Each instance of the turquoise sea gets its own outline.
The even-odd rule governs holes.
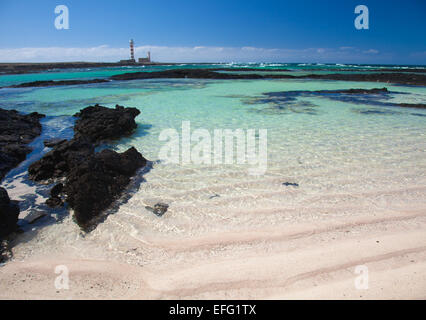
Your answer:
[[[84,107],[95,104],[113,107],[117,104],[138,108],[142,113],[137,117],[138,129],[132,136],[107,145],[121,152],[134,145],[154,165],[131,195],[92,237],[101,237],[100,233],[106,228],[110,234],[117,235],[131,233],[137,238],[139,234],[155,234],[181,236],[191,236],[218,230],[232,230],[272,224],[288,219],[296,219],[321,214],[338,216],[390,210],[410,209],[424,206],[424,187],[426,183],[426,110],[394,107],[392,103],[426,103],[426,88],[419,86],[405,86],[382,83],[312,80],[228,80],[153,79],[46,88],[0,89],[0,107],[28,113],[36,111],[48,115],[43,121],[43,136],[33,141],[34,151],[24,163],[9,173],[2,183],[13,199],[21,200],[21,218],[35,210],[47,210],[44,204],[48,188],[28,181],[26,171],[28,164],[49,150],[41,145],[44,138],[61,136],[68,138],[72,136],[73,115]],[[170,165],[159,161],[159,150],[165,144],[158,139],[164,129],[173,128],[180,132],[183,121],[190,121],[191,129],[206,129],[213,134],[215,129],[267,129],[267,169],[264,175],[255,177],[247,174],[248,164],[211,165],[182,164]],[[289,69],[290,74],[337,72],[342,68],[366,72],[370,69],[397,69],[402,72],[409,67],[394,66],[324,65],[318,64],[214,64],[210,65],[183,65],[51,71],[37,74],[0,75],[0,87],[28,81],[101,78],[125,72],[145,71],[149,72],[173,68],[230,68],[229,73],[234,68],[258,68],[260,73],[279,68]],[[356,88],[379,88],[386,87],[391,93],[384,95],[364,95],[357,97],[342,95],[301,94],[296,91],[334,90]],[[170,211],[160,220],[144,208],[159,201],[170,204]],[[65,240],[74,237],[71,227],[62,226]],[[63,212],[52,212],[50,222],[68,214]],[[298,188],[282,186],[284,182],[298,183]],[[48,238],[52,245],[45,247],[52,249],[59,239]],[[35,228],[44,227],[41,221]],[[278,92],[282,95],[267,95]]]

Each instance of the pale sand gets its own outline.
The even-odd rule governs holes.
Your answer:
[[[76,236],[76,230],[69,219],[61,224],[48,227],[39,233],[40,241],[31,240],[32,253],[25,252],[27,259],[20,255],[18,246],[16,259],[0,268],[0,298],[7,299],[176,299],[203,298],[238,299],[426,299],[426,212],[424,207],[417,210],[384,212],[373,216],[361,215],[349,217],[325,217],[301,223],[285,222],[266,228],[262,227],[236,232],[214,232],[200,236],[165,238],[162,234],[137,237],[130,230],[101,247],[98,236],[106,230],[100,230],[118,218],[121,212],[109,217],[108,221],[99,227],[98,235],[91,235],[92,239],[77,239],[69,245],[42,250],[41,246],[51,243],[48,232],[55,233],[55,228],[69,229],[69,235]],[[69,290],[56,290],[54,268],[58,265],[66,265],[70,272]],[[356,290],[354,283],[357,276],[354,272],[356,265],[367,265],[369,272],[369,290]],[[126,242],[126,252],[121,245],[115,243]],[[84,240],[84,249],[78,245]]]

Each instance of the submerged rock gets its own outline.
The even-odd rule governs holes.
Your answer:
[[[134,119],[141,113],[137,108],[126,108],[122,106],[116,105],[114,109],[104,107],[97,104],[94,106],[90,106],[82,110],[74,116],[78,117],[78,118],[75,124],[74,129],[76,137],[85,137],[96,143],[100,142],[104,140],[116,139],[129,134],[137,127],[137,125]]]
[[[145,207],[147,210],[152,212],[158,216],[162,217],[161,216],[168,210],[169,205],[164,203],[160,203],[162,202],[155,204],[154,207],[147,206]]]
[[[72,169],[67,176],[67,181],[64,188],[70,207],[74,209],[74,214],[76,222],[83,228],[88,226],[93,218],[98,216],[106,209],[118,198],[129,183],[131,178],[139,168],[145,166],[147,160],[133,147],[122,153],[118,153],[107,149],[95,154]]]
[[[33,150],[28,145],[31,141],[41,133],[42,128],[39,120],[45,116],[36,112],[27,115],[23,115],[14,110],[5,110],[0,108],[0,181],[5,176],[8,171],[15,167],[26,158],[27,154]]]
[[[0,240],[0,263],[3,263],[11,259],[13,255],[11,250],[9,241],[7,240]]]
[[[46,212],[38,211],[34,211],[32,212],[26,216],[24,220],[25,220],[30,224],[32,224],[37,221],[46,216],[47,216],[47,214]]]
[[[299,187],[299,184],[297,183],[287,182],[282,183],[283,186],[288,186]]]
[[[18,218],[20,211],[17,201],[12,201],[9,197],[7,192],[4,188],[0,187],[0,238],[6,237],[8,235],[13,232],[17,229],[17,224]]]

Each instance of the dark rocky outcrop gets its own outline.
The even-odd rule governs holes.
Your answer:
[[[51,208],[56,208],[60,207],[64,205],[64,201],[59,197],[51,197],[45,201],[46,205],[50,207]]]
[[[34,181],[39,181],[48,180],[54,178],[58,178],[65,177],[68,172],[75,166],[94,154],[94,145],[87,139],[83,137],[78,138],[63,142],[56,145],[52,150],[47,153],[39,160],[31,164],[28,170],[30,179]]]
[[[135,63],[109,62],[56,62],[54,63],[0,63],[0,73],[7,74],[13,74],[30,73],[41,72],[46,70],[63,69],[88,68],[113,67],[126,66],[135,66]],[[360,66],[356,71],[383,72],[396,72],[394,71],[407,72],[426,73],[425,68],[405,68],[407,69],[378,68],[364,67]],[[243,71],[288,71],[288,69],[284,69],[279,67],[275,69],[253,68],[227,67],[225,64],[223,68],[210,69],[210,70]],[[169,66],[176,65],[179,63],[164,63],[152,62],[148,65],[164,65]],[[340,68],[336,68],[335,71],[354,71],[354,69],[350,69],[344,66]],[[304,69],[304,71],[318,71],[318,68],[310,68],[308,69]]]
[[[33,113],[26,115],[20,114],[14,110],[5,110],[0,108],[0,181],[8,171],[15,167],[26,158],[27,154],[31,152],[31,148],[27,146],[31,141],[41,133],[42,129],[40,122],[40,120],[44,115],[37,113]]]
[[[51,144],[54,148],[47,153],[44,157],[30,165],[28,172],[30,179],[37,181],[48,180],[54,178],[66,177],[67,173],[73,168],[83,162],[94,154],[95,150],[95,145],[105,140],[116,139],[130,134],[137,126],[134,118],[141,112],[135,108],[127,108],[118,105],[113,109],[95,105],[83,109],[75,115],[78,118],[74,125],[75,137],[70,140],[57,141]]]
[[[44,71],[48,70],[63,69],[90,68],[112,67],[129,66],[135,66],[135,63],[105,62],[56,62],[52,63],[0,63],[0,73],[7,74],[35,73]],[[151,62],[150,65],[166,65],[166,63],[159,63]],[[174,63],[167,63],[168,66]]]
[[[50,193],[51,197],[59,197],[59,196],[61,193],[63,189],[63,184],[61,183],[56,184],[51,190]]]
[[[367,73],[353,70],[349,73],[317,74],[298,75],[282,74],[277,72],[289,71],[285,69],[270,69],[270,70],[250,68],[228,68],[206,69],[172,69],[160,71],[148,72],[131,72],[114,75],[107,79],[73,80],[43,81],[38,81],[13,85],[12,88],[29,87],[55,86],[68,85],[99,83],[107,82],[113,80],[135,80],[168,78],[169,79],[180,79],[184,78],[195,79],[213,79],[224,80],[228,79],[232,80],[245,79],[312,79],[327,80],[350,81],[381,82],[408,85],[426,85],[426,73],[423,68],[416,72],[409,72],[401,71],[395,72],[395,70],[383,72],[385,70],[377,70]],[[234,71],[240,71],[257,72],[255,73],[237,73]],[[259,71],[268,71],[265,73],[259,73]],[[232,71],[230,72],[220,72],[222,71]]]
[[[20,210],[17,201],[12,201],[9,197],[7,191],[3,188],[0,187],[0,239],[5,237],[17,229],[17,223]]]
[[[66,141],[66,139],[55,138],[53,139],[44,140],[43,143],[45,147],[53,148],[54,147],[57,145]]]
[[[135,108],[125,108],[118,105],[113,109],[96,105],[87,107],[75,115],[78,118],[74,126],[75,137],[71,140],[47,142],[47,145],[52,146],[52,150],[45,154],[43,158],[31,164],[28,171],[30,179],[36,181],[55,180],[60,178],[65,182],[56,184],[51,190],[50,197],[46,202],[47,206],[54,207],[62,206],[65,200],[74,211],[74,217],[76,221],[82,228],[87,229],[95,219],[119,197],[129,183],[131,178],[139,168],[145,166],[147,160],[133,147],[121,154],[108,149],[95,154],[95,146],[105,140],[116,139],[129,134],[137,127],[134,118],[141,112]]]
[[[103,79],[91,79],[89,80],[56,80],[38,81],[28,82],[10,86],[7,87],[10,88],[16,88],[37,87],[46,87],[57,86],[74,85],[89,84],[93,84],[109,82],[111,80]]]
[[[324,74],[310,74],[301,76],[284,74],[266,74],[264,75],[252,73],[237,74],[218,72],[206,69],[175,69],[173,70],[169,70],[154,72],[145,72],[127,73],[114,75],[109,79],[116,80],[156,79],[159,78],[182,78],[205,79],[316,79],[329,80],[352,81],[382,82],[413,85],[426,85],[426,74],[414,73],[391,72],[383,73],[346,73]]]
[[[115,80],[124,80],[147,79],[168,78],[172,78],[176,79],[181,78],[204,79],[261,79],[265,77],[265,76],[257,74],[242,74],[222,73],[213,71],[206,69],[175,69],[171,70],[167,70],[155,72],[143,72],[127,73],[115,75],[111,76],[110,79]]]
[[[63,190],[63,186],[64,187],[62,183],[57,183],[50,191],[50,197],[46,202],[46,203],[49,207],[54,208],[58,207],[63,206],[64,203],[60,196]]]
[[[413,108],[422,109],[426,109],[426,104],[418,104],[402,103],[398,103],[394,104],[395,106],[407,108]]]
[[[110,205],[113,201],[117,199],[129,183],[131,178],[139,168],[145,166],[147,160],[133,147],[122,153],[118,153],[107,149],[95,154],[72,169],[67,176],[67,180],[64,188],[70,207],[74,209],[76,222],[84,228],[96,217]]]
[[[376,94],[389,93],[388,89],[385,87],[383,88],[363,89],[355,89],[335,90],[329,90],[311,91],[314,93],[330,93],[349,94]]]
[[[84,137],[90,139],[92,142],[97,143],[106,140],[116,139],[130,134],[137,126],[134,118],[140,114],[139,110],[135,108],[126,108],[122,106],[116,105],[114,109],[104,107],[102,106],[97,105],[93,106],[90,106],[82,110],[74,116],[78,118],[75,124],[74,129],[76,137]]]

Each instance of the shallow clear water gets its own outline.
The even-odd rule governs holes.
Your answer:
[[[394,86],[382,83],[298,80],[203,80],[183,79],[175,80],[161,79],[157,80],[143,80],[78,86],[0,90],[0,107],[25,112],[37,111],[67,123],[72,123],[72,115],[88,105],[99,104],[112,107],[116,104],[140,108],[141,114],[137,117],[138,129],[131,137],[120,140],[112,147],[122,151],[133,145],[154,164],[135,193],[92,237],[101,237],[100,232],[105,229],[117,236],[127,229],[146,234],[169,234],[189,236],[209,231],[235,229],[247,226],[273,224],[283,219],[296,219],[321,213],[340,215],[379,210],[393,210],[424,205],[424,192],[408,192],[407,190],[424,187],[426,182],[426,110],[388,106],[391,102],[426,103],[426,87]],[[267,129],[267,171],[260,177],[248,175],[249,164],[215,165],[168,165],[158,161],[160,148],[165,144],[158,139],[163,129],[174,128],[180,132],[183,121],[190,121],[191,129],[205,128],[213,135],[214,129]],[[364,103],[351,99],[342,101],[324,96],[300,96],[288,103],[273,101],[265,102],[263,93],[289,91],[331,90],[355,88],[377,88],[386,87],[392,92],[387,96],[368,96],[364,99],[383,103]],[[3,183],[16,200],[25,196],[17,184],[25,182],[25,176],[15,180],[13,171]],[[170,203],[169,212],[160,220],[144,208],[146,204],[153,204],[159,201]],[[285,215],[270,215],[266,218],[256,218],[256,213],[260,214],[287,209]],[[53,130],[60,122],[44,122],[44,131],[62,133]],[[24,214],[38,206],[41,199],[29,205]],[[284,182],[299,183],[299,188],[282,186]],[[97,71],[105,76],[117,72],[113,70]],[[9,76],[0,76],[0,82],[11,81]],[[82,78],[84,72],[77,72],[72,77]],[[398,189],[398,197],[388,195]],[[31,75],[18,75],[19,81]],[[25,175],[25,170],[16,169],[21,175]],[[52,75],[41,74],[34,79]]]

